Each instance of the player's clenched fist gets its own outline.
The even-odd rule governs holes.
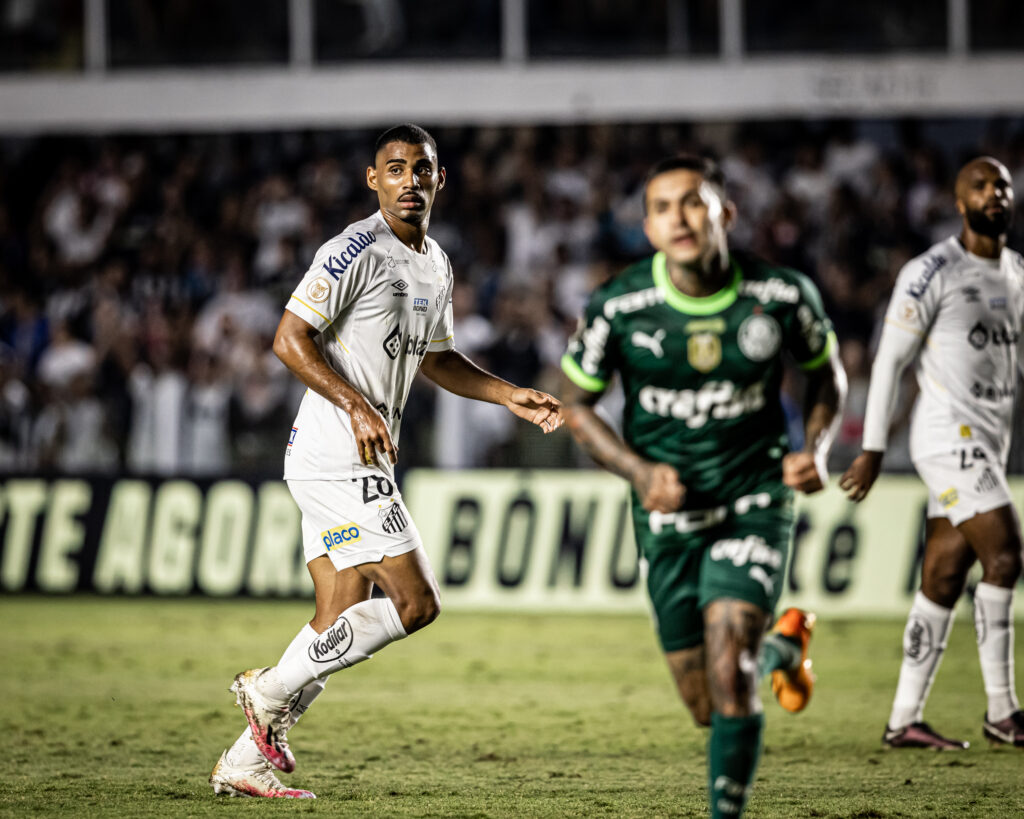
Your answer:
[[[649,512],[672,513],[679,509],[683,502],[686,492],[685,486],[681,483],[678,473],[674,467],[661,463],[646,463],[635,472],[633,483],[644,509]]]
[[[785,455],[782,462],[783,472],[783,482],[786,486],[807,494],[811,494],[824,488],[824,478],[813,454],[809,452],[793,452]]]

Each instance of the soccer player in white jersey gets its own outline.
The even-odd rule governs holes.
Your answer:
[[[981,562],[984,574],[974,593],[974,607],[979,657],[988,702],[982,732],[991,743],[1024,747],[1024,718],[1014,690],[1012,596],[1022,568],[1020,527],[1004,473],[1009,448],[1024,307],[1024,259],[1005,245],[1015,203],[1009,172],[998,160],[983,156],[966,164],[958,174],[955,190],[957,207],[963,219],[962,232],[930,248],[903,268],[893,291],[871,377],[862,449],[839,483],[853,501],[863,500],[879,474],[900,372],[916,357],[916,375],[920,390],[911,424],[911,457],[929,492],[921,588],[915,597],[904,634],[904,655],[892,710],[882,741],[889,748],[963,749],[968,743],[943,737],[922,720],[925,702],[946,646],[956,604],[975,559]]]
[[[433,201],[446,180],[432,136],[420,127],[406,123],[386,130],[376,141],[373,165],[367,168],[367,185],[377,193],[381,210],[323,244],[289,301],[274,339],[274,351],[307,387],[287,444],[284,476],[301,512],[304,553],[315,588],[315,616],[298,633],[275,666],[241,672],[231,685],[249,725],[220,759],[209,778],[216,792],[247,796],[313,798],[312,792],[283,787],[273,769],[290,772],[296,765],[285,734],[325,686],[327,676],[371,657],[377,650],[431,623],[439,613],[439,589],[394,477],[402,412],[417,370],[443,388],[465,397],[495,403],[550,433],[561,424],[559,402],[548,394],[515,386],[480,369],[456,350],[452,327],[452,269],[446,254],[426,235]],[[371,598],[375,584],[387,597]]]

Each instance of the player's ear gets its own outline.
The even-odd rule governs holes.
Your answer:
[[[962,216],[966,216],[966,208],[963,202],[960,198],[956,198],[955,203],[956,208],[958,212]]]
[[[446,181],[446,169],[444,166],[440,166],[438,173],[438,181],[437,190],[441,190],[444,186]]]
[[[737,208],[735,204],[732,200],[727,200],[723,207],[722,222],[726,230],[730,230],[734,224],[737,216]]]
[[[643,231],[649,242],[653,247],[654,243],[651,236],[648,216],[645,215],[642,223]]]
[[[374,191],[378,191],[377,184],[377,173],[374,166],[368,166],[366,170],[366,181],[368,188]]]

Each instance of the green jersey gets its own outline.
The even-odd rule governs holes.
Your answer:
[[[685,295],[672,284],[662,252],[629,267],[595,291],[561,364],[568,377],[582,389],[601,393],[617,370],[625,393],[623,436],[631,448],[646,459],[675,466],[687,491],[683,509],[707,509],[765,492],[777,500],[791,495],[781,482],[781,458],[788,449],[785,418],[780,397],[784,352],[802,368],[810,371],[826,364],[836,341],[816,288],[805,275],[745,255],[731,254],[731,282],[717,293],[701,299]]]

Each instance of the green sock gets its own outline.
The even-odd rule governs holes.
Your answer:
[[[746,802],[755,774],[759,757],[764,723],[762,713],[745,717],[727,717],[713,712],[708,746],[709,794],[712,819],[740,816]]]
[[[797,641],[779,634],[767,634],[762,642],[758,662],[759,680],[774,670],[794,668],[801,659],[801,644]]]

